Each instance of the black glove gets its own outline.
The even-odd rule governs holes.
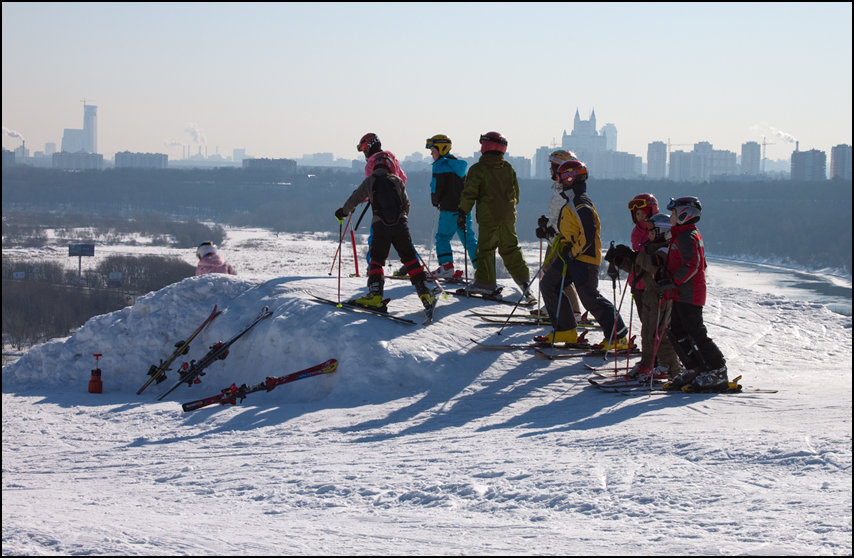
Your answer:
[[[458,210],[457,217],[457,224],[459,229],[463,229],[463,231],[466,227],[467,213],[462,210]]]
[[[335,212],[335,216],[339,221],[343,221],[347,215],[344,210],[343,208],[338,208]]]
[[[631,265],[635,264],[634,263],[636,253],[628,246],[620,244],[613,248],[613,264],[621,268],[624,264]]]
[[[552,237],[556,235],[556,232],[553,227],[549,226],[547,227],[541,226],[536,229],[535,233],[538,238],[543,239],[547,239]]]
[[[543,228],[545,229],[548,225],[548,218],[545,216],[541,216],[538,220],[537,225],[538,223],[538,227]]]
[[[433,206],[438,208],[439,206],[439,198],[437,193],[431,193],[431,202]]]

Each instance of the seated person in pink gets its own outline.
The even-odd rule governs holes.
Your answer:
[[[229,264],[218,254],[215,246],[210,242],[203,242],[197,249],[196,254],[199,261],[196,268],[195,275],[197,276],[212,273],[224,273],[236,275],[236,273],[230,264]]]

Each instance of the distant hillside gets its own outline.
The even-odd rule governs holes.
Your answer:
[[[43,210],[121,216],[156,215],[178,220],[214,221],[224,225],[261,227],[290,232],[338,229],[333,214],[362,179],[362,174],[345,169],[301,169],[302,175],[286,176],[229,168],[205,170],[156,170],[118,169],[72,173],[24,167],[2,169],[3,211],[16,210],[39,211]],[[697,195],[703,203],[703,217],[699,225],[709,254],[735,256],[814,269],[831,268],[851,274],[852,262],[852,182],[732,181],[697,184],[639,180],[592,180],[588,189],[601,218],[603,245],[612,240],[627,244],[632,225],[626,203],[637,193],[652,192],[664,207],[670,197]],[[431,245],[437,212],[429,203],[429,172],[411,172],[406,186],[411,200],[410,225],[416,242]],[[535,241],[536,218],[545,212],[551,195],[550,181],[522,180],[517,230],[521,239]],[[359,229],[366,233],[370,221],[366,217]]]

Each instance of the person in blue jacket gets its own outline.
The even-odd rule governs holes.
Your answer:
[[[466,161],[457,158],[450,153],[452,145],[450,138],[442,134],[438,134],[426,140],[425,148],[430,149],[433,160],[432,169],[432,178],[430,186],[432,205],[439,210],[435,245],[439,267],[433,273],[436,277],[458,279],[463,276],[463,270],[455,270],[451,245],[452,238],[456,235],[464,245],[474,269],[476,267],[477,239],[472,225],[471,213],[467,215],[464,230],[458,226],[457,220],[460,198],[468,165]]]

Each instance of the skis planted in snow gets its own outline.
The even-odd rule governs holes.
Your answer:
[[[207,318],[186,340],[180,341],[175,344],[176,349],[170,357],[165,360],[161,360],[159,366],[151,365],[147,373],[150,377],[137,392],[137,395],[141,394],[152,382],[160,383],[166,379],[166,372],[171,369],[168,367],[180,356],[185,355],[189,352],[190,344],[200,332],[208,326],[222,311],[217,311],[217,305],[215,305],[211,313]]]
[[[229,351],[229,347],[241,337],[247,333],[256,325],[263,320],[270,317],[273,313],[265,306],[261,312],[257,315],[253,322],[225,343],[219,342],[210,347],[209,351],[203,358],[198,361],[193,360],[180,371],[180,379],[175,385],[156,399],[161,400],[174,390],[184,383],[191,387],[193,383],[200,383],[199,377],[205,375],[205,369],[215,361],[225,359],[228,355]]]

